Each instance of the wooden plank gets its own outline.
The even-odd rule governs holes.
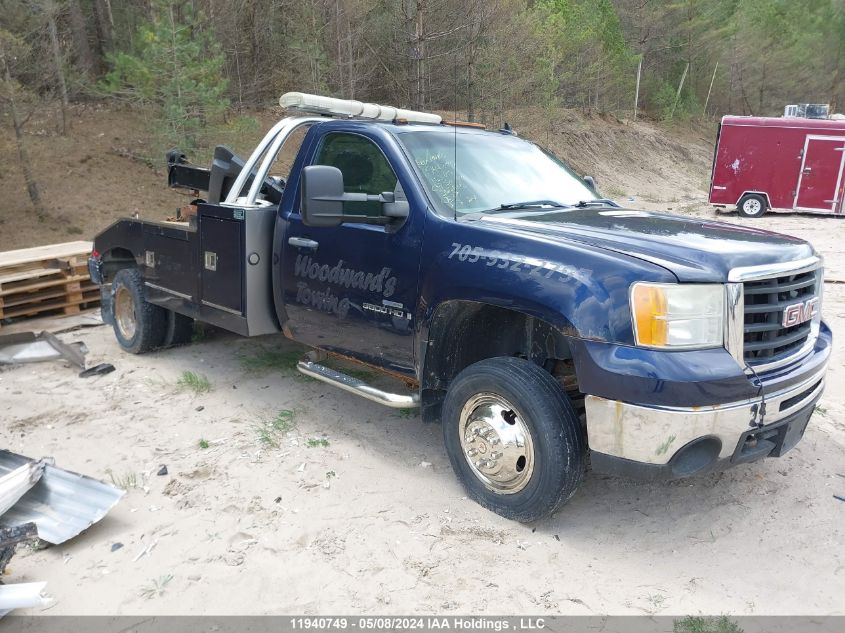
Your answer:
[[[9,266],[18,266],[45,260],[78,256],[87,256],[91,251],[93,242],[85,241],[71,242],[0,252],[0,269]]]
[[[35,305],[44,301],[64,297],[68,301],[81,301],[82,294],[93,291],[99,291],[98,287],[92,283],[82,284],[78,281],[68,286],[46,288],[36,293],[16,295],[0,297],[0,306],[7,308],[17,306],[23,306],[29,304]]]
[[[39,268],[35,269],[5,274],[6,275],[0,274],[0,289],[6,284],[33,279],[44,276],[63,272],[58,268]]]
[[[20,294],[24,294],[51,287],[64,285],[70,282],[84,281],[90,279],[89,275],[75,275],[68,277],[60,277],[37,283],[25,285],[19,285],[8,288],[0,282],[0,297],[6,297]]]
[[[54,334],[83,327],[100,326],[104,325],[100,316],[100,307],[84,309],[78,316],[66,316],[59,314],[40,316],[29,319],[23,319],[7,325],[0,324],[0,329],[5,334],[25,332],[40,332],[46,330]]]
[[[88,305],[93,306],[99,302],[99,292],[93,292],[83,295],[81,302],[56,301],[49,301],[34,305],[26,306],[15,309],[0,308],[0,319],[5,319],[33,315],[53,310],[60,310],[72,306]]]

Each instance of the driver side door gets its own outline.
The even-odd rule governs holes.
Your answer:
[[[409,217],[397,223],[382,225],[348,222],[335,227],[309,227],[302,224],[300,190],[290,211],[279,219],[286,222],[281,259],[284,299],[291,335],[298,341],[405,374],[414,375],[414,330],[419,262],[424,214],[422,209],[411,207]],[[388,155],[375,139],[359,132],[329,131],[317,139],[308,165],[333,165],[343,173],[345,192],[376,195],[393,191],[398,199],[404,199],[404,188]],[[377,216],[383,213],[382,202],[344,202],[343,214]]]

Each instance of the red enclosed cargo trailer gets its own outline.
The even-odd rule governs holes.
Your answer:
[[[845,174],[845,120],[724,116],[720,124],[711,177],[710,203],[719,206],[736,206],[739,213],[747,217],[759,217],[768,209],[834,214],[845,213]]]

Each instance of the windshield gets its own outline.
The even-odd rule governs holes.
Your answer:
[[[433,131],[415,131],[401,132],[398,136],[414,161],[422,177],[423,183],[439,212],[451,216],[471,213],[504,211],[502,205],[518,205],[527,201],[547,201],[563,205],[574,205],[581,201],[596,200],[597,196],[581,179],[555,157],[528,141],[504,134]]]

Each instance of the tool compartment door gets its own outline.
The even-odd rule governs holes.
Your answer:
[[[242,222],[207,216],[201,216],[200,223],[201,251],[200,257],[202,284],[202,303],[207,306],[216,308],[239,314],[243,314],[243,281]]]
[[[838,209],[840,201],[838,195],[842,187],[843,171],[845,164],[845,137],[836,137],[807,135],[795,202],[795,209],[823,211],[832,212]]]

